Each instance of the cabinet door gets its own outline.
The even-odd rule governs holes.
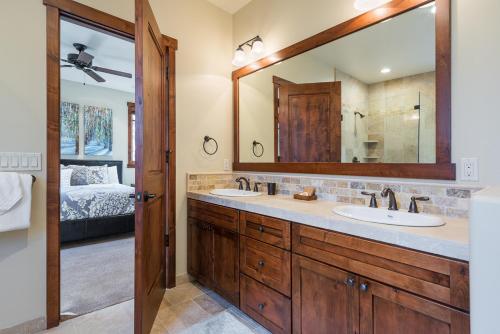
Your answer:
[[[470,332],[469,317],[467,314],[406,292],[372,281],[360,278],[360,334],[420,334],[424,333],[433,334],[467,334]]]
[[[293,333],[338,334],[345,334],[358,333],[359,323],[359,295],[357,287],[357,276],[328,265],[294,254],[292,268],[293,273],[292,286]]]
[[[213,227],[214,233],[214,246],[213,250],[214,254],[214,290],[215,290],[235,305],[239,305],[239,269],[238,234],[229,230],[215,226]]]
[[[195,219],[189,218],[188,221],[189,225],[188,230],[188,272],[202,284],[208,287],[212,287],[213,271],[213,228],[208,224]]]

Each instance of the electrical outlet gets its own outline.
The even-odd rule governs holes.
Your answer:
[[[230,160],[228,159],[224,159],[224,171],[231,171],[231,167]]]
[[[478,168],[478,158],[462,158],[461,161],[461,179],[464,181],[479,181]]]

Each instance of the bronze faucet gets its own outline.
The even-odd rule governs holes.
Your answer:
[[[389,198],[389,205],[388,210],[390,210],[397,211],[398,209],[397,203],[394,191],[391,188],[387,187],[382,190],[381,195],[384,198],[388,196]]]

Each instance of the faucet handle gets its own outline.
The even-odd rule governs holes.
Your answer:
[[[238,183],[239,183],[239,190],[243,190],[243,188],[242,179],[240,178],[238,178],[234,181]]]
[[[253,191],[255,192],[259,192],[259,185],[261,185],[261,182],[256,182],[254,183],[254,187]]]
[[[374,208],[378,208],[376,197],[376,193],[371,193],[364,191],[361,192],[362,195],[371,196],[369,207]]]
[[[419,213],[419,212],[416,201],[429,201],[430,199],[430,198],[426,196],[418,197],[412,196],[408,212],[413,213]]]

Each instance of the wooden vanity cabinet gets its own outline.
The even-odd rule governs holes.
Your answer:
[[[233,209],[189,199],[188,204],[188,273],[203,285],[215,291],[235,305],[239,305],[239,250],[238,227],[238,211]]]
[[[290,333],[403,334],[469,334],[469,270],[468,263],[323,229],[192,200],[188,201],[188,272],[202,284],[216,291],[273,333]]]

